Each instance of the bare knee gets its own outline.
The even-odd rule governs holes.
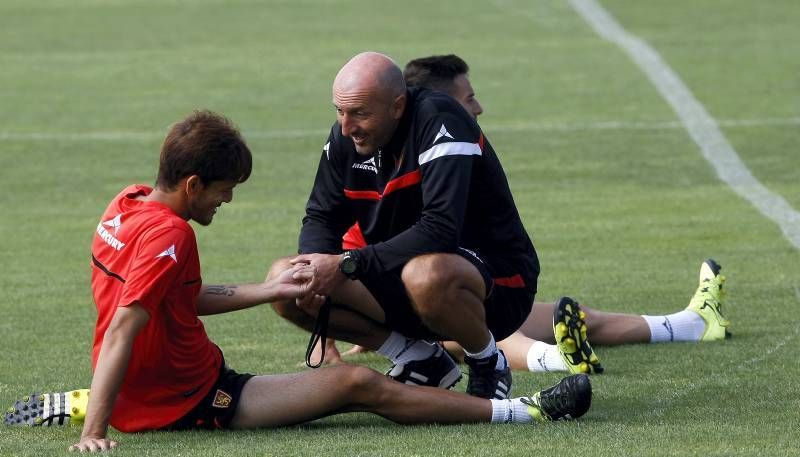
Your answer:
[[[452,293],[452,289],[459,287],[458,278],[440,255],[425,255],[413,259],[407,263],[402,272],[401,277],[415,309],[422,318],[435,319],[440,318],[444,310],[441,305],[447,295]]]
[[[380,395],[386,391],[386,383],[391,383],[396,382],[381,374],[376,371],[366,367],[357,365],[344,365],[339,380],[339,384],[345,391],[341,393],[351,400],[353,404],[365,407],[375,406],[380,400]]]
[[[401,277],[416,312],[424,322],[430,326],[449,321],[453,319],[455,310],[463,310],[470,303],[479,305],[475,312],[483,313],[482,303],[486,292],[483,278],[477,268],[460,256],[452,254],[431,254],[417,257],[408,262],[403,269]]]

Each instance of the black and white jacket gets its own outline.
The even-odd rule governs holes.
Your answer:
[[[354,222],[358,222],[368,245],[359,250],[362,271],[368,275],[377,275],[401,267],[412,258],[423,254],[437,252],[451,253],[460,247],[474,251],[503,271],[493,272],[504,277],[513,277],[535,287],[540,265],[535,250],[522,224],[499,160],[474,119],[452,98],[442,93],[425,89],[409,88],[405,112],[390,142],[371,157],[357,154],[352,139],[342,136],[339,122],[334,124],[321,156],[313,188],[307,206],[299,241],[299,253],[341,253],[342,235]]]

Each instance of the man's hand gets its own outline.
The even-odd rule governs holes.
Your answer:
[[[275,299],[289,299],[303,297],[307,295],[313,295],[312,291],[316,288],[317,283],[316,270],[315,266],[305,263],[298,263],[279,274],[272,282],[273,292]]]
[[[316,268],[315,278],[313,287],[309,289],[318,295],[329,295],[340,285],[347,279],[339,269],[340,255],[320,254],[302,254],[290,260],[291,265],[306,264]]]
[[[70,446],[68,449],[71,452],[75,451],[84,452],[100,452],[110,450],[115,448],[118,446],[118,442],[104,438],[88,437],[81,437],[80,442]]]

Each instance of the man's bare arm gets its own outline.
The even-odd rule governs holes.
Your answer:
[[[283,272],[275,278],[256,284],[222,285],[202,285],[198,298],[197,311],[199,315],[208,315],[224,313],[247,308],[276,300],[296,298],[303,296],[311,289],[314,278],[315,267],[308,265],[298,265]]]
[[[126,307],[118,307],[105,334],[98,358],[91,386],[91,395],[80,442],[69,447],[70,451],[93,452],[106,450],[116,447],[117,443],[106,438],[108,425],[113,406],[128,367],[134,340],[136,336],[149,320],[149,313],[135,303]]]

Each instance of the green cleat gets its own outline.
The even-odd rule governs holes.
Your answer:
[[[584,321],[586,315],[580,308],[578,303],[569,297],[562,297],[556,303],[553,319],[553,327],[556,344],[563,359],[570,373],[575,374],[583,373],[588,374],[594,373],[598,374],[602,373],[604,369],[589,343],[587,335],[587,327]]]
[[[16,426],[42,426],[65,425],[71,423],[82,423],[85,418],[88,405],[89,389],[81,389],[66,392],[41,394],[35,393],[16,401],[14,405],[7,409],[4,418],[5,425]]]
[[[588,411],[591,405],[592,391],[589,375],[583,374],[578,374],[566,377],[552,387],[543,390],[530,397],[521,397],[521,401],[528,406],[528,412],[534,420],[541,422],[574,419],[581,417]]]
[[[699,286],[686,309],[699,314],[705,321],[705,330],[700,341],[712,341],[730,338],[732,334],[727,330],[731,322],[722,315],[722,303],[724,296],[723,285],[726,278],[720,274],[721,266],[712,259],[706,259],[701,266],[699,277]]]

